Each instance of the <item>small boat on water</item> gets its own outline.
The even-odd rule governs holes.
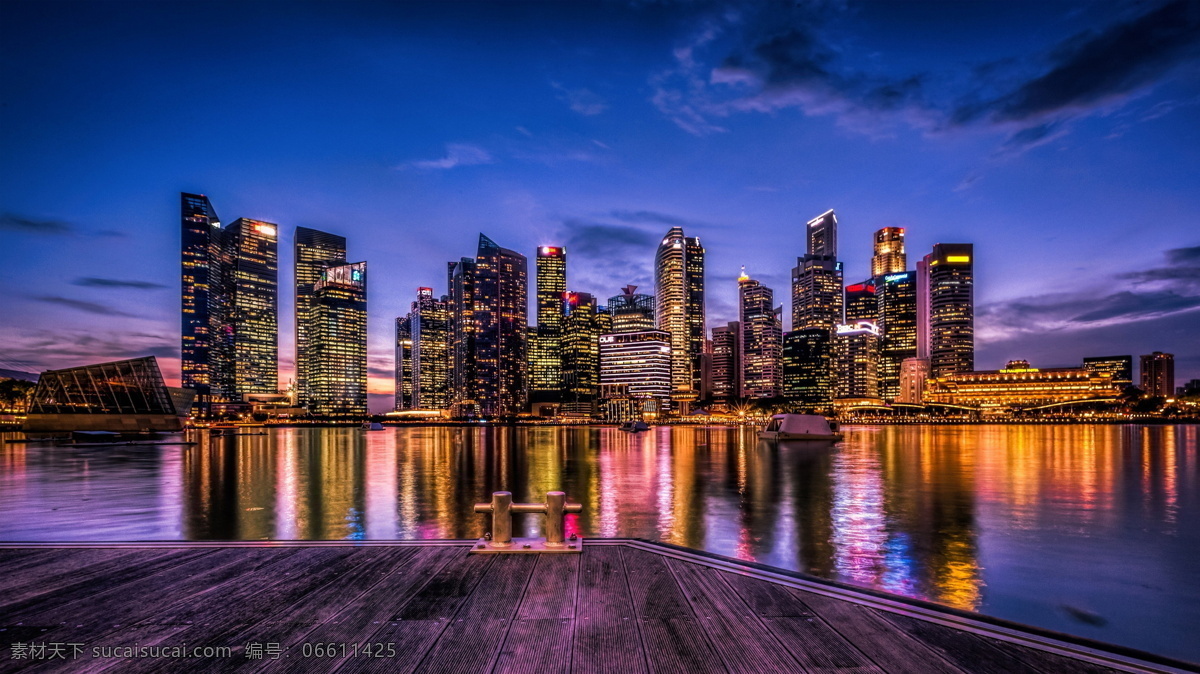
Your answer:
[[[382,423],[378,422],[364,422],[362,426],[363,430],[369,430],[373,431],[378,430],[384,430]]]
[[[618,426],[619,430],[634,433],[649,430],[649,426],[643,421],[627,421]]]
[[[837,432],[837,424],[820,415],[788,414],[773,415],[768,425],[757,434],[760,439],[771,441],[799,440],[820,441],[834,441],[842,439],[842,434]]]

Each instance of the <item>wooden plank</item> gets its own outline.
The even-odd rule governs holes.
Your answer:
[[[488,671],[495,661],[540,555],[501,555],[494,563],[415,671],[420,672],[459,673]]]
[[[641,635],[634,611],[620,549],[615,546],[585,547],[578,577],[576,615],[572,645],[572,671],[583,674],[619,672],[637,674],[647,672],[647,664]]]
[[[809,672],[883,672],[874,663],[819,618],[781,617],[763,617],[762,621],[799,663]]]
[[[119,562],[121,558],[136,559],[141,551],[124,549],[89,549],[85,550],[62,550],[60,555],[51,553],[50,560],[40,564],[33,563],[17,568],[7,569],[0,585],[3,590],[0,601],[0,612],[38,595],[54,593],[69,587],[78,585],[84,580],[102,576],[120,567]]]
[[[135,551],[133,555],[116,555],[88,566],[88,571],[75,576],[65,572],[63,582],[48,581],[45,585],[39,580],[18,588],[6,597],[0,609],[0,615],[21,615],[65,605],[84,597],[96,594],[124,585],[138,582],[147,576],[213,553],[215,549],[205,548],[174,548]]]
[[[91,643],[86,646],[89,651],[89,659],[77,661],[84,665],[79,669],[72,667],[69,671],[90,674],[97,674],[101,672],[123,672],[133,663],[133,659],[113,657],[104,657],[103,650],[99,658],[90,658],[92,648],[102,648],[152,646],[171,647],[201,645],[190,642],[187,632],[192,626],[184,625],[144,625],[128,627],[105,637],[102,643]],[[188,664],[195,668],[216,664],[216,658],[211,659],[199,659]],[[245,657],[239,652],[234,652],[233,658]],[[41,670],[33,670],[39,674]]]
[[[453,617],[487,571],[490,565],[498,556],[469,555],[460,550],[457,556],[439,570],[391,619],[396,620],[426,620],[449,619]]]
[[[547,618],[543,619],[519,619],[511,624],[502,649],[492,670],[493,674],[529,674],[556,673],[565,674],[571,670],[572,651],[573,619],[565,618]],[[613,650],[622,650],[618,642],[609,644]]]
[[[640,626],[645,642],[646,652],[652,672],[666,674],[721,673],[726,671],[721,659],[711,648],[704,630],[693,618],[649,618],[640,620]]]
[[[637,616],[644,618],[693,618],[692,610],[661,555],[634,548],[622,548],[622,555],[624,559],[634,608]]]
[[[541,619],[574,618],[577,588],[581,554],[545,554],[540,555],[518,611],[518,619]]]
[[[722,571],[720,575],[721,579],[735,590],[757,616],[766,617],[814,617],[812,609],[790,592],[786,587],[748,576]]]
[[[330,664],[313,659],[301,659],[301,644],[359,644],[389,641],[398,653],[410,653],[413,644],[425,643],[425,632],[436,629],[430,641],[445,627],[440,621],[392,621],[404,605],[450,561],[466,558],[464,548],[430,547],[420,549],[412,560],[348,603],[334,616],[306,633],[290,638],[293,656],[287,660],[264,663],[261,672],[324,672],[329,670]],[[342,668],[337,671],[375,671],[374,666],[383,663],[397,664],[393,658],[384,658],[373,665],[374,658],[360,657],[333,664]],[[384,635],[380,630],[388,630],[391,625],[391,631]],[[395,625],[403,626],[402,630],[394,630]],[[417,663],[411,662],[409,670]]]
[[[911,637],[864,606],[847,601],[810,593],[802,593],[804,603],[840,634],[887,672],[899,674],[957,674],[963,671],[945,660],[937,653]]]
[[[674,559],[666,561],[713,647],[720,656],[729,672],[741,674],[757,674],[763,671],[799,671],[799,665],[771,634],[731,587],[722,581],[720,573],[716,569]]]
[[[976,635],[933,623],[893,613],[869,609],[964,670],[983,674],[1024,673],[1039,671],[1009,652],[995,647],[986,640]]]

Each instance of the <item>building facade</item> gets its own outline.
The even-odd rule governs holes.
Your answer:
[[[1015,360],[1008,363],[1004,369],[996,371],[957,372],[930,378],[924,397],[924,403],[957,405],[997,411],[1021,409],[1078,401],[1113,399],[1119,392],[1108,373],[1090,371],[1083,367],[1042,369],[1031,367],[1027,361]]]
[[[834,362],[837,398],[879,398],[878,372],[880,331],[874,323],[869,321],[859,321],[853,324],[845,324],[838,327],[834,342]]]
[[[226,243],[229,248],[230,271],[227,285],[231,298],[230,325],[233,337],[234,375],[234,388],[237,399],[251,393],[275,393],[279,392],[278,377],[278,271],[277,226],[271,223],[241,218],[226,227]]]
[[[306,378],[309,394],[308,408],[311,413],[324,416],[359,417],[367,414],[367,277],[366,261],[326,267],[314,287],[314,295],[309,314],[309,339]]]
[[[558,402],[562,400],[563,388],[562,359],[563,355],[564,297],[567,290],[566,279],[566,251],[563,247],[544,246],[537,248],[535,261],[536,273],[536,325],[530,330],[529,353],[529,393],[531,402]]]
[[[928,269],[929,353],[932,377],[941,377],[954,373],[974,371],[973,248],[973,244],[936,244],[925,261]]]
[[[904,272],[907,264],[904,241],[905,231],[902,227],[884,227],[874,232],[874,242],[872,262],[872,276],[875,277]]]
[[[205,195],[181,193],[182,246],[181,299],[182,332],[181,347],[181,386],[197,392],[197,403],[206,408],[211,402],[224,402],[232,399],[234,392],[232,366],[232,337],[228,330],[229,298],[225,290],[225,278],[228,266],[224,235],[221,223],[209,199]]]
[[[524,255],[502,247],[480,233],[477,255],[472,264],[457,263],[463,274],[470,274],[474,301],[470,309],[465,305],[465,292],[452,292],[451,301],[464,304],[453,309],[456,328],[464,331],[461,341],[456,335],[456,365],[463,368],[453,377],[459,386],[456,396],[457,401],[472,401],[476,413],[486,416],[513,416],[526,410],[528,389],[527,318],[527,261]],[[452,280],[458,284],[460,270],[456,268]]]
[[[1174,360],[1173,354],[1155,351],[1151,354],[1140,356],[1141,387],[1146,396],[1172,397],[1175,393]]]
[[[1123,356],[1089,357],[1083,359],[1083,367],[1088,370],[1094,372],[1108,373],[1114,384],[1122,389],[1133,384],[1133,360],[1131,355],[1121,355]]]
[[[673,400],[694,401],[703,387],[701,361],[706,337],[705,320],[704,250],[698,238],[685,236],[682,227],[672,227],[657,248],[655,259],[656,328],[671,334]]]
[[[817,412],[828,410],[832,405],[834,386],[832,378],[832,365],[833,353],[830,332],[822,328],[810,328],[788,332],[783,336],[782,357],[783,396],[792,404],[802,411]]]
[[[832,208],[807,222],[806,233],[807,233],[806,250],[808,254],[818,256],[837,257],[837,218]]]
[[[295,304],[294,311],[295,325],[294,329],[296,378],[295,385],[298,403],[302,406],[306,403],[306,385],[303,373],[307,370],[307,360],[308,326],[307,321],[315,292],[314,288],[320,277],[320,273],[325,266],[346,263],[346,237],[303,227],[296,227],[294,235],[294,280]]]
[[[903,271],[883,275],[875,279],[876,294],[881,335],[879,367],[879,395],[886,400],[896,400],[900,396],[902,363],[907,359],[917,357],[917,292],[916,273],[912,271]]]
[[[607,312],[612,316],[613,324],[613,332],[621,333],[626,332],[637,332],[655,329],[655,299],[653,295],[641,293],[636,293],[637,287],[629,285],[622,288],[622,294],[608,298]]]
[[[397,410],[449,410],[451,403],[450,310],[447,298],[435,299],[432,288],[420,287],[408,315],[397,320]]]
[[[740,350],[741,323],[734,321],[724,325],[712,328],[711,382],[712,396],[715,401],[729,403],[742,397],[740,385],[741,359]]]
[[[600,385],[602,390],[617,390],[633,399],[654,399],[665,405],[669,400],[672,388],[671,379],[670,335],[664,331],[650,330],[646,331],[602,334],[599,338]],[[615,386],[620,388],[608,389]]]
[[[774,308],[772,289],[747,276],[743,268],[739,282],[739,352],[741,357],[740,384],[741,397],[756,398],[772,398],[780,395],[782,386],[781,355],[782,332],[779,317]]]

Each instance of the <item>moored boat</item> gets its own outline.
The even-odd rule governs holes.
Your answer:
[[[619,426],[619,430],[634,433],[649,430],[649,426],[643,421],[628,421],[623,423]]]
[[[771,441],[796,440],[836,441],[842,438],[842,434],[837,432],[837,424],[820,415],[788,414],[773,415],[768,425],[757,434],[760,439]]]

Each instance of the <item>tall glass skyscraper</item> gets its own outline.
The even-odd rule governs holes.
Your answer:
[[[450,310],[447,298],[439,299],[434,297],[432,288],[421,287],[408,315],[397,319],[397,334],[396,409],[448,410],[451,403],[450,344]]]
[[[238,397],[251,393],[278,393],[278,271],[277,226],[271,223],[241,218],[227,226],[225,235],[231,265],[227,285],[232,297],[230,319],[233,337],[234,373],[234,388]]]
[[[672,355],[672,399],[690,401],[697,398],[702,387],[702,372],[701,363],[706,335],[704,297],[704,261],[705,251],[697,237],[685,237],[681,227],[672,227],[662,241],[655,255],[655,288],[657,328],[670,334]]]
[[[742,397],[740,384],[741,380],[741,354],[740,347],[741,326],[739,322],[734,321],[722,326],[714,327],[712,331],[712,396],[717,401],[730,402]]]
[[[807,222],[807,253],[811,255],[824,256],[836,258],[837,254],[837,219],[833,208]]]
[[[634,332],[655,329],[655,296],[636,292],[637,286],[628,285],[622,288],[622,294],[608,298],[607,312],[612,316],[614,333]]]
[[[209,403],[227,401],[233,394],[232,369],[232,341],[228,329],[229,298],[224,288],[224,276],[227,265],[223,228],[211,203],[205,195],[181,193],[182,230],[181,314],[182,318],[181,345],[181,386],[197,391],[197,407],[205,410]]]
[[[786,333],[783,338],[782,356],[783,394],[793,405],[806,412],[825,412],[831,408],[834,390],[832,358],[833,352],[830,332],[822,328],[809,328]]]
[[[901,372],[903,360],[916,357],[917,349],[917,291],[916,272],[907,271],[887,274],[876,278],[879,321],[882,336],[879,369],[879,395],[888,401],[898,399],[901,389]]]
[[[536,250],[536,278],[537,324],[530,334],[529,353],[529,378],[530,398],[532,402],[561,402],[563,389],[562,372],[563,348],[564,295],[566,291],[566,253],[564,247],[542,246]]]
[[[900,227],[884,227],[874,232],[874,253],[872,259],[872,277],[879,277],[883,275],[904,272],[906,268],[906,256],[904,242],[905,229]]]
[[[526,410],[528,388],[527,331],[527,258],[515,251],[501,247],[485,235],[480,234],[476,259],[464,258],[459,262],[450,263],[452,336],[454,358],[455,410],[457,415],[511,416]]]
[[[782,382],[780,358],[782,333],[780,322],[774,308],[772,290],[746,275],[744,269],[739,279],[739,308],[741,369],[740,374],[741,396],[752,398],[771,398],[780,395]]]
[[[314,289],[324,267],[346,263],[346,237],[303,227],[297,227],[294,234],[295,342],[296,389],[301,406],[307,403],[305,378],[308,336],[308,325],[307,320],[315,293]]]
[[[930,368],[931,377],[940,377],[959,372],[974,371],[973,248],[973,244],[936,244],[925,260],[928,277],[928,325]]]
[[[314,287],[314,296],[309,310],[308,353],[305,376],[308,387],[310,413],[329,416],[362,416],[367,414],[367,290],[366,261],[326,267]]]

